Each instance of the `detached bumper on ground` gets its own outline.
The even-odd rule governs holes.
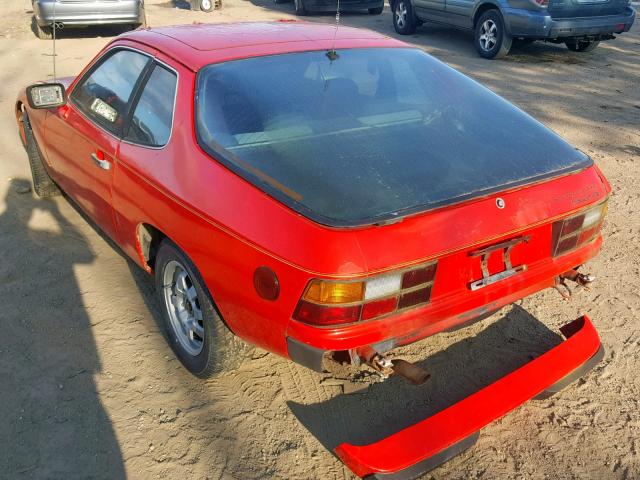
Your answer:
[[[359,446],[343,443],[334,450],[337,455],[357,476],[387,480],[410,478],[430,470],[443,463],[475,443],[481,428],[511,411],[531,398],[547,398],[587,372],[603,359],[604,351],[597,332],[587,316],[583,316],[561,328],[565,341],[539,357],[457,403],[414,425],[372,444]]]

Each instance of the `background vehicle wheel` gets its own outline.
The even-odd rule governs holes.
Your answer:
[[[208,13],[214,10],[215,6],[215,4],[213,0],[200,0],[200,10],[204,12]]]
[[[43,27],[39,25],[34,17],[32,17],[32,30],[36,35],[39,39],[48,40],[53,38],[53,33],[52,28],[47,26]]]
[[[156,291],[162,307],[165,331],[170,344],[177,357],[190,372],[199,377],[206,378],[222,371],[228,371],[237,368],[252,348],[229,330],[222,320],[214,305],[210,295],[199,272],[189,258],[177,246],[165,239],[159,247],[155,266],[155,279]]]
[[[416,24],[416,20],[410,0],[397,0],[393,5],[393,22],[396,32],[403,35],[408,35],[415,32]]]
[[[477,51],[483,58],[500,58],[507,55],[512,45],[512,38],[506,33],[502,16],[499,11],[492,9],[483,13],[476,23],[474,33],[474,39]]]
[[[32,130],[28,118],[25,113],[22,118],[23,124],[21,134],[23,134],[26,141],[26,146],[33,182],[34,191],[40,197],[52,197],[60,194],[60,190],[47,172],[44,164]]]
[[[384,4],[383,6],[375,8],[372,8],[368,9],[369,14],[374,15],[378,15],[382,14],[384,8]]]
[[[304,0],[294,0],[295,13],[299,16],[306,16],[308,12],[307,11],[304,4]]]
[[[599,45],[600,41],[567,41],[565,43],[568,49],[575,52],[588,52],[592,51]]]

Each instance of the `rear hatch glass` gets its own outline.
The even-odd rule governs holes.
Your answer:
[[[538,122],[482,86],[417,49],[375,48],[340,50],[332,60],[324,50],[244,59],[206,66],[198,74],[196,97],[196,128],[198,140],[204,150],[243,177],[298,212],[318,222],[333,226],[355,226],[382,222],[584,168],[592,161]]]
[[[613,15],[623,13],[627,8],[629,4],[628,0],[549,0],[548,11],[553,18],[562,18],[585,17]]]

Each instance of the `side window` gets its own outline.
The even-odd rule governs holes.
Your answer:
[[[126,138],[132,142],[155,147],[164,146],[168,141],[171,133],[174,103],[177,79],[176,74],[161,66],[156,65],[146,84],[134,111]]]
[[[128,50],[118,50],[105,60],[85,78],[81,82],[72,92],[71,97],[81,110],[93,120],[107,130],[117,135],[121,132],[127,112],[127,106],[135,86],[150,58],[139,53]]]

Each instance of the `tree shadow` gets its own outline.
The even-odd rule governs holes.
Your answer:
[[[0,464],[0,471],[9,478],[92,478],[97,476],[114,479],[125,478],[123,459],[110,420],[101,403],[93,377],[102,369],[81,289],[74,271],[77,266],[93,263],[95,257],[84,236],[64,218],[55,202],[18,193],[30,191],[30,181],[14,178],[5,199],[6,210],[0,216],[0,251],[4,254],[0,268],[0,294],[5,301],[0,314],[3,341],[0,345],[0,375],[3,391],[12,393],[3,396],[1,411],[5,420],[0,427],[0,437],[4,439]],[[56,220],[47,231],[28,226],[33,216],[44,214]]]
[[[457,342],[417,363],[433,376],[422,386],[412,386],[401,378],[393,377],[382,383],[372,384],[364,394],[340,395],[324,402],[308,405],[288,401],[289,408],[303,426],[330,451],[343,442],[358,444],[369,444],[425,419],[494,382],[562,342],[562,337],[549,329],[519,306],[514,306],[511,311],[476,335]]]

